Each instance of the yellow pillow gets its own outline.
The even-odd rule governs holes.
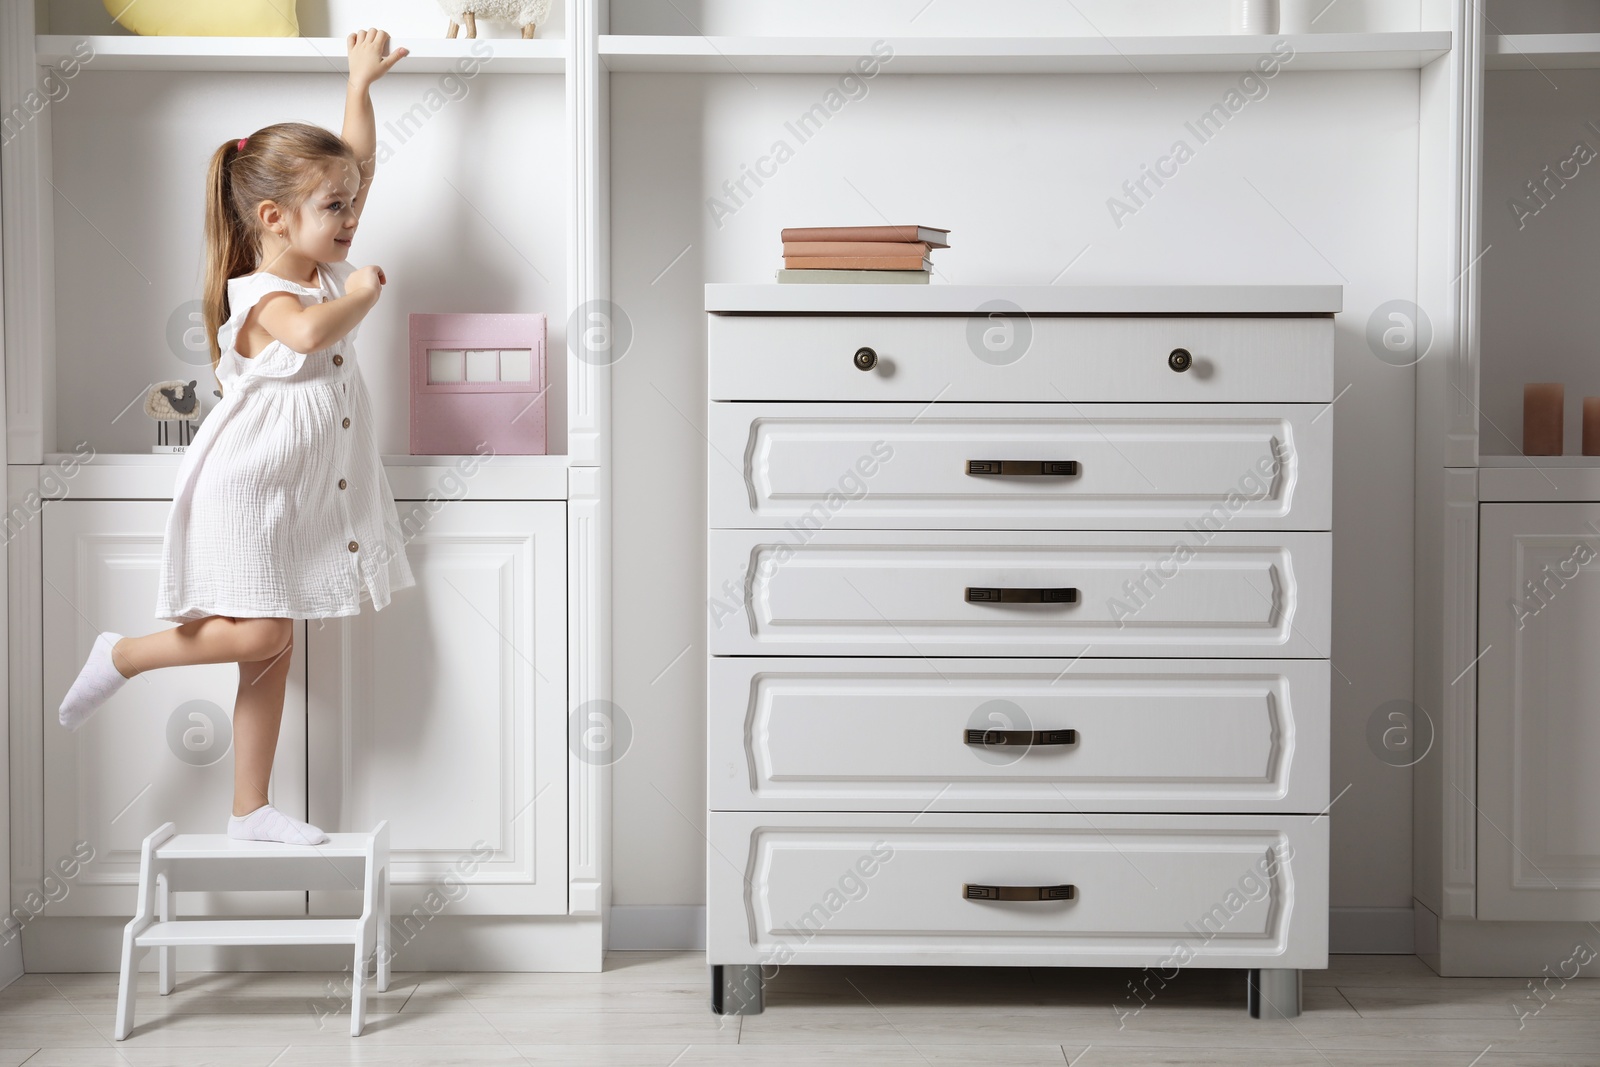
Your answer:
[[[115,21],[134,34],[160,36],[230,36],[291,37],[300,35],[294,0],[103,0],[105,8]]]

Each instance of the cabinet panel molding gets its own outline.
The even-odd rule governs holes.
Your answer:
[[[565,914],[567,910],[565,699],[566,686],[565,507],[560,503],[459,501],[442,506],[406,545],[418,586],[398,592],[383,611],[310,623],[309,666],[313,732],[310,756],[310,819],[331,833],[390,820],[395,914],[403,914],[431,891],[444,896],[455,914]],[[313,914],[338,911],[344,894],[311,894]]]
[[[232,710],[240,678],[237,664],[208,664],[148,671],[127,682],[75,733],[57,722],[57,708],[100,631],[142,634],[165,626],[154,614],[164,528],[170,505],[164,501],[46,501],[43,514],[43,705],[36,710],[43,724],[43,862],[48,869],[84,842],[93,854],[72,890],[50,909],[54,915],[132,915],[142,840],[152,828],[171,819],[182,833],[224,833],[233,802]],[[268,799],[288,815],[306,818],[305,631],[298,627]],[[180,903],[184,914],[304,913],[304,893],[185,894]]]
[[[1487,504],[1482,506],[1479,623],[1480,639],[1490,647],[1479,666],[1478,869],[1478,919],[1600,920],[1600,824],[1593,816],[1600,807],[1600,715],[1600,674],[1592,644],[1600,615],[1600,504]]]

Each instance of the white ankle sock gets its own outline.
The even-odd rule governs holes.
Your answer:
[[[289,817],[269,804],[265,804],[243,816],[230,816],[227,831],[228,837],[245,840],[276,841],[293,844],[321,844],[330,839],[319,827]]]
[[[63,726],[75,731],[128,680],[114,665],[110,651],[121,635],[107,630],[97,636],[87,659],[60,706],[59,720]]]

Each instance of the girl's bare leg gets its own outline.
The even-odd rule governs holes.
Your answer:
[[[270,659],[239,662],[239,681],[233,720],[235,787],[232,815],[242,816],[268,803],[268,786],[279,736],[288,675],[294,644],[294,630],[291,622],[289,642]]]
[[[228,662],[266,662],[292,644],[293,620],[280,618],[235,618],[223,616],[208,616],[143,636],[119,638],[112,647],[112,660],[120,673],[130,678],[144,671],[163,667]]]

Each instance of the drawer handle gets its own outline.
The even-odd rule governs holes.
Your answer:
[[[853,362],[857,369],[864,371],[870,371],[877,365],[878,359],[877,353],[871,347],[860,347],[853,356]]]
[[[1025,476],[1042,476],[1046,477],[1075,476],[1080,472],[1077,461],[1046,460],[1042,461],[1008,460],[968,460],[966,473],[970,475]]]
[[[1077,733],[1075,729],[1034,730],[964,729],[964,744],[975,745],[1006,746],[1017,745],[1027,746],[1038,745],[1073,745],[1077,743]]]
[[[1066,604],[1078,603],[1079,591],[1075,587],[1053,588],[1011,588],[989,587],[966,587],[965,600],[969,603]]]
[[[1173,371],[1180,372],[1188,371],[1193,366],[1193,357],[1187,349],[1177,348],[1170,353],[1168,361],[1170,367]]]
[[[963,884],[963,898],[971,900],[1042,901],[1063,900],[1072,900],[1076,898],[1076,887],[1070,884],[1038,886],[1005,886],[974,884]]]

